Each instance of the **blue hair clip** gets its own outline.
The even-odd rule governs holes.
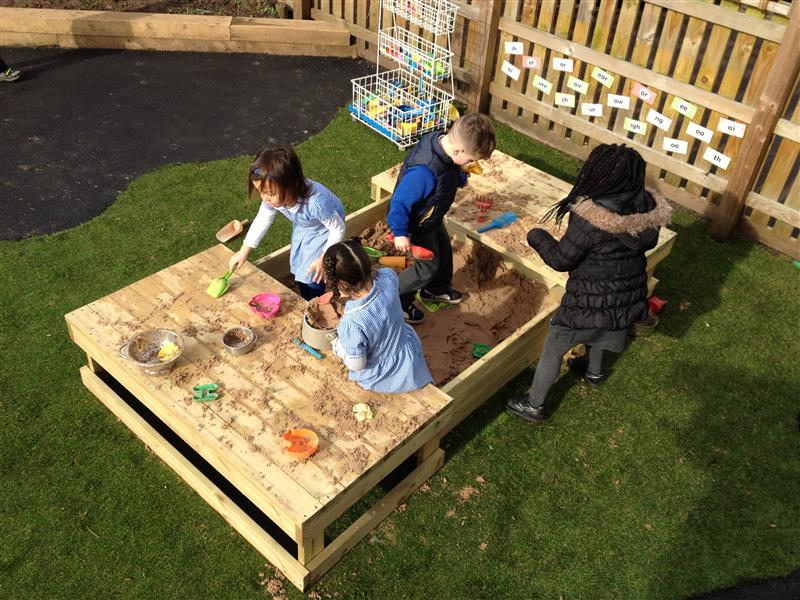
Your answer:
[[[269,180],[273,180],[274,178],[272,174],[265,171],[258,167],[256,167],[253,171],[253,175],[258,178],[265,178]]]

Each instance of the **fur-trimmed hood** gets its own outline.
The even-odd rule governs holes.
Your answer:
[[[648,212],[623,215],[617,214],[597,204],[587,197],[578,198],[571,208],[571,213],[579,216],[597,228],[616,235],[625,234],[635,237],[646,230],[670,224],[672,208],[661,195],[648,190],[655,201],[655,207]]]

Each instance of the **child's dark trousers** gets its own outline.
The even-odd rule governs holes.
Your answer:
[[[434,227],[421,233],[411,233],[410,238],[412,244],[428,249],[434,253],[434,257],[430,260],[423,260],[415,259],[412,265],[399,274],[399,291],[401,304],[404,309],[413,303],[415,295],[419,290],[424,289],[434,294],[441,294],[449,291],[453,275],[453,259],[450,239],[444,224],[441,223]]]

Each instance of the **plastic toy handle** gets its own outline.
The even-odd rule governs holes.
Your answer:
[[[434,260],[434,253],[430,250],[426,248],[420,246],[412,245],[411,249],[412,255],[415,259],[420,260]]]
[[[483,233],[499,226],[493,221],[492,222],[479,228],[477,231],[479,233]]]
[[[323,355],[315,349],[299,339],[300,338],[292,338],[292,343],[298,346],[303,349],[310,354],[314,356],[318,359],[323,359]]]

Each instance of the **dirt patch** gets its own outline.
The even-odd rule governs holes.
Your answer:
[[[473,344],[496,346],[539,313],[547,293],[546,287],[519,274],[504,264],[500,255],[479,244],[457,242],[453,243],[454,259],[454,274],[452,286],[465,294],[465,299],[460,304],[439,310],[434,313],[426,312],[425,320],[414,327],[423,343],[423,350],[428,366],[437,385],[441,387],[478,360],[473,356]],[[363,243],[381,250],[396,253],[391,245],[384,238],[389,229],[383,221],[363,231],[361,237]]]
[[[480,491],[476,488],[472,486],[466,486],[459,491],[459,497],[462,502],[466,502],[470,500],[474,495],[479,495]]]

